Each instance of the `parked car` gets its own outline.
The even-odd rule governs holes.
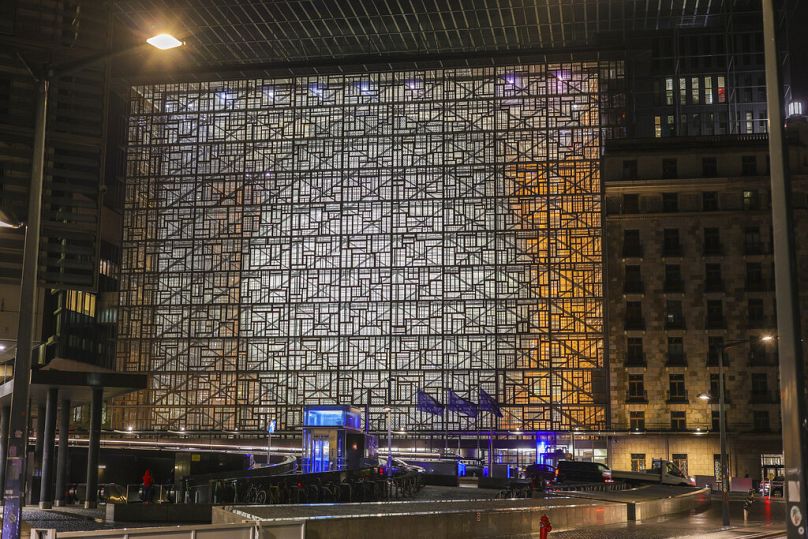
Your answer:
[[[392,462],[392,475],[398,475],[409,472],[423,473],[426,471],[423,467],[407,463],[401,459],[393,457]],[[386,457],[379,457],[379,467],[383,473],[387,465],[387,461]]]
[[[537,464],[532,464],[526,467],[525,472],[525,477],[531,481],[531,484],[534,489],[538,489],[542,488],[547,484],[551,482],[555,479],[555,467],[548,465],[535,463]]]
[[[760,484],[760,492],[762,496],[784,496],[784,476],[777,476],[772,479],[762,480]]]
[[[611,470],[605,465],[600,463],[579,461],[561,460],[555,470],[555,481],[560,483],[567,482],[612,482]]]

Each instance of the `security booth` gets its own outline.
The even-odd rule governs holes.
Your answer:
[[[377,437],[362,431],[362,412],[357,408],[347,405],[313,405],[304,407],[302,462],[303,472],[309,473],[362,468],[369,460],[371,465],[378,465],[377,456]]]

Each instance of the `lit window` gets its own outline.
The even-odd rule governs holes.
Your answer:
[[[665,78],[665,105],[674,105],[674,83],[672,78]]]
[[[712,77],[707,76],[704,81],[704,104],[713,104],[713,96],[712,81]]]
[[[746,133],[753,133],[754,131],[754,119],[753,114],[750,110],[745,113],[745,121]]]
[[[655,136],[656,138],[660,138],[662,136],[662,132],[661,117],[657,115],[654,120],[654,128]]]
[[[700,101],[700,91],[699,78],[694,76],[691,80],[691,99],[693,104],[698,104]]]
[[[679,78],[679,88],[680,104],[684,105],[687,104],[687,82],[686,78]]]
[[[717,76],[717,89],[718,103],[726,103],[726,95],[725,76]]]

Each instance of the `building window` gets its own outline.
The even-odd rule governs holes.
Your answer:
[[[744,210],[760,210],[759,196],[757,191],[751,190],[753,191],[743,191],[743,204]]]
[[[662,129],[661,118],[658,114],[654,118],[654,135],[657,139],[662,137]]]
[[[684,411],[672,411],[671,414],[671,431],[683,431],[687,430],[686,421],[686,415]]]
[[[720,336],[709,336],[708,339],[708,365],[713,365],[717,366],[720,360],[720,356],[723,352],[724,342],[724,338]]]
[[[743,155],[742,158],[742,176],[753,176],[757,175],[757,163],[756,156],[752,155]]]
[[[642,257],[643,250],[640,240],[640,231],[635,229],[624,230],[623,249],[623,257]]]
[[[751,393],[753,398],[757,397],[766,396],[768,395],[769,388],[768,385],[768,375],[764,372],[758,373],[751,373]]]
[[[623,174],[622,178],[625,180],[634,180],[638,178],[638,161],[635,159],[631,160],[623,160]]]
[[[707,300],[707,329],[719,329],[724,327],[723,306],[722,300]]]
[[[666,264],[665,269],[664,292],[682,292],[684,287],[681,271],[681,266],[677,264]]]
[[[666,302],[666,310],[665,329],[684,329],[685,325],[682,307],[682,302],[679,300],[672,300],[668,299]]]
[[[643,344],[643,339],[640,337],[628,337],[626,343],[626,366],[645,366],[645,360]]]
[[[717,76],[717,91],[718,103],[726,103],[726,93],[725,76]]]
[[[665,105],[674,105],[674,82],[673,78],[665,78]]]
[[[622,197],[622,208],[624,214],[634,214],[639,213],[639,194],[624,194]]]
[[[722,269],[720,263],[707,263],[705,266],[705,292],[719,292],[723,290]]]
[[[667,359],[668,366],[686,366],[686,357],[684,349],[682,337],[667,337],[668,344]]]
[[[626,304],[626,308],[625,329],[630,330],[639,330],[644,329],[644,322],[642,312],[642,303],[638,301],[628,301]]]
[[[709,105],[713,103],[713,92],[712,77],[707,75],[704,80],[704,103]]]
[[[688,454],[678,454],[674,453],[672,456],[672,462],[679,470],[683,475],[688,476]]]
[[[631,471],[638,472],[644,472],[646,469],[646,454],[631,453]]]
[[[663,229],[663,256],[670,257],[676,257],[681,256],[682,252],[681,245],[679,239],[679,229]]]
[[[765,321],[763,300],[758,298],[748,299],[748,328],[760,328],[765,325]]]
[[[748,110],[745,114],[745,124],[746,134],[750,134],[754,132],[754,120],[753,113]]]
[[[744,230],[744,253],[747,255],[759,255],[763,253],[763,249],[759,226],[747,226]]]
[[[718,193],[713,191],[708,192],[702,192],[702,205],[703,211],[716,211],[719,209],[718,204]]]
[[[702,157],[702,175],[707,178],[717,177],[717,159],[714,157]]]
[[[662,193],[663,203],[663,212],[678,212],[678,193]]]
[[[630,429],[633,431],[645,431],[645,411],[632,411],[629,413]]]
[[[90,317],[95,317],[96,305],[96,295],[88,292],[69,290],[65,292],[65,300],[64,309]]]
[[[720,229],[713,227],[706,227],[704,230],[704,255],[710,256],[721,255]]]
[[[700,86],[698,77],[691,77],[691,100],[693,104],[700,104]]]
[[[624,293],[643,293],[643,285],[641,275],[641,269],[639,265],[626,265],[625,270]]]
[[[765,289],[762,271],[762,263],[746,263],[746,291],[762,291]]]
[[[641,374],[628,374],[628,399],[635,402],[645,402],[647,398],[646,392],[644,386],[644,376]]]
[[[766,432],[770,430],[769,412],[764,410],[765,411],[756,410],[758,411],[753,411],[753,427],[755,431],[762,432]]]
[[[714,131],[715,116],[713,112],[706,112],[705,115],[705,124],[704,135],[712,135]]]
[[[673,115],[668,115],[666,119],[666,123],[669,136],[670,135],[674,135],[676,134],[676,130],[675,119]]]
[[[715,431],[719,431],[720,429],[720,412],[715,410],[714,409],[711,413],[711,430]]]
[[[663,158],[662,161],[662,177],[665,179],[673,179],[677,178],[678,174],[677,169],[677,159],[673,158]]]
[[[687,79],[682,77],[683,78],[679,78],[679,90],[680,104],[684,105],[687,104]]]

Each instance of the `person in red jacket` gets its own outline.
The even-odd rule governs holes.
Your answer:
[[[149,469],[147,469],[144,474],[142,482],[143,482],[143,495],[142,500],[145,504],[151,502],[152,497],[153,485],[153,479]]]

